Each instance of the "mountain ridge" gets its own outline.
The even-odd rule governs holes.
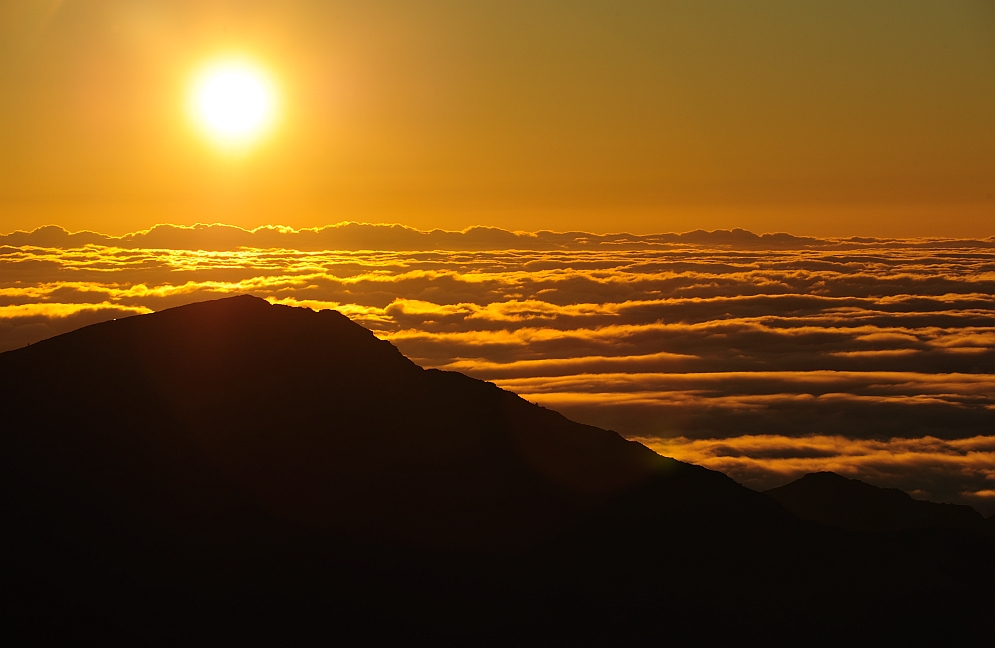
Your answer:
[[[393,535],[431,530],[429,544],[474,529],[465,516],[474,516],[481,527],[474,542],[500,535],[515,526],[502,521],[507,511],[534,508],[534,525],[571,507],[587,506],[659,469],[702,470],[664,458],[613,433],[577,424],[494,386],[456,373],[421,369],[389,344],[337,313],[272,305],[257,298],[245,296],[195,304],[92,326],[3,355],[9,373],[21,375],[17,385],[6,385],[6,391],[17,394],[30,387],[70,391],[85,381],[77,372],[107,376],[129,375],[128,383],[101,388],[102,379],[71,401],[52,405],[49,414],[71,418],[115,397],[156,409],[173,434],[159,430],[146,441],[217,464],[217,473],[231,476],[263,506],[310,526],[327,527],[333,518],[351,520],[356,532]],[[445,474],[457,483],[477,483],[477,503],[463,506],[459,521],[430,517],[443,508],[424,504],[466,496],[467,487],[454,490],[433,485],[423,492],[395,484],[406,479],[423,486]],[[502,500],[483,476],[499,456],[516,478],[491,476],[492,481],[523,490],[518,508]],[[361,434],[361,429],[399,430],[407,419],[434,421],[407,434],[395,433],[388,440]],[[63,375],[34,374],[31,367],[57,356]],[[486,411],[493,420],[504,420],[510,432],[501,433],[472,418]],[[238,381],[238,389],[228,388],[235,376],[284,375],[283,383],[271,383],[265,377]],[[409,530],[376,528],[384,520],[411,519]],[[373,394],[396,407],[390,412],[379,403],[356,408]],[[319,430],[314,421],[347,418],[344,425]],[[268,413],[274,403],[289,403],[277,421]],[[362,491],[366,499],[361,511],[350,504],[349,499]],[[473,439],[460,437],[459,426],[479,431]],[[251,332],[237,328],[238,320],[254,319]],[[336,453],[349,453],[349,462],[336,462]],[[436,394],[460,394],[441,402]],[[296,454],[289,455],[288,444],[296,443]],[[141,343],[146,337],[156,340],[154,346]],[[543,500],[556,500],[544,509]],[[274,340],[263,350],[264,339]]]
[[[578,424],[483,381],[417,366],[392,346],[338,313],[280,306],[243,295],[94,325],[0,355],[0,475],[5,495],[0,504],[4,606],[9,625],[44,643],[100,636],[107,643],[329,644],[546,645],[567,642],[633,644],[679,638],[702,641],[785,640],[816,632],[830,644],[859,631],[950,640],[975,636],[992,601],[995,547],[975,534],[942,529],[869,537],[801,521],[768,496],[746,489],[723,474],[662,457],[609,431]]]
[[[87,245],[113,246],[128,249],[195,249],[217,251],[233,251],[244,248],[275,248],[308,251],[331,250],[383,250],[404,251],[427,250],[559,250],[650,249],[673,246],[710,246],[734,249],[765,250],[819,249],[855,249],[889,246],[917,248],[990,248],[995,246],[995,239],[893,238],[853,237],[842,238],[802,236],[781,232],[759,234],[740,228],[645,234],[540,231],[532,232],[512,231],[495,227],[477,226],[459,230],[421,230],[398,224],[345,222],[321,227],[296,229],[273,225],[250,229],[219,223],[186,226],[160,223],[148,229],[117,236],[88,231],[71,232],[56,225],[40,227],[29,232],[20,230],[0,235],[0,246],[81,247]]]
[[[883,532],[933,528],[959,529],[973,531],[994,537],[982,515],[970,506],[918,500],[898,489],[877,487],[860,480],[847,478],[832,472],[808,473],[787,485],[763,491],[791,512],[803,519],[852,531]]]

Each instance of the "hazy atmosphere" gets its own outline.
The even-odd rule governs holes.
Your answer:
[[[486,224],[507,229],[647,233],[738,227],[824,236],[990,236],[995,208],[995,5],[988,1],[692,2],[512,2],[253,0],[9,0],[0,9],[0,233],[52,224],[119,235],[163,223],[223,222],[247,228],[271,224],[310,228],[347,220],[454,229]],[[226,156],[188,117],[187,98],[205,64],[229,57],[240,58],[265,72],[276,92],[272,129],[247,152]]]

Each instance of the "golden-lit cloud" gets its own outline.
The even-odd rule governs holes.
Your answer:
[[[98,304],[76,303],[54,303],[50,302],[21,304],[0,306],[0,319],[31,318],[61,318],[87,311],[107,311],[116,313],[123,316],[153,312],[147,308],[122,306],[105,301]]]
[[[339,311],[368,327],[423,366],[459,371],[493,382],[573,418],[641,439],[686,439],[681,452],[705,452],[711,440],[777,437],[781,439],[841,438],[870,443],[929,438],[950,441],[989,435],[995,424],[995,242],[954,240],[839,240],[787,237],[766,240],[748,233],[633,236],[507,232],[500,230],[426,232],[400,227],[346,225],[310,231],[274,227],[251,231],[228,227],[162,227],[118,238],[52,228],[0,237],[0,350],[12,349],[96,321],[245,292],[281,304]],[[688,455],[762,484],[815,463],[772,463],[747,453],[743,457]],[[938,464],[953,480],[929,491],[988,510],[982,488],[953,460]],[[845,463],[868,471],[871,445]],[[914,480],[902,483],[907,490],[929,490]],[[911,459],[893,465],[919,470]]]
[[[976,505],[974,498],[990,498],[993,492],[991,486],[995,479],[995,435],[945,440],[931,437],[876,440],[856,439],[844,436],[812,436],[793,438],[769,434],[716,439],[704,439],[639,437],[633,438],[661,454],[724,472],[738,480],[759,489],[774,487],[811,472],[828,471],[881,485],[906,489],[917,480],[920,486],[914,490],[920,498],[951,499],[959,496]]]

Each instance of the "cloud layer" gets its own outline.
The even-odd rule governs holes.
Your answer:
[[[50,228],[0,237],[0,350],[8,350],[93,322],[236,293],[252,293],[278,303],[338,309],[377,332],[422,365],[457,370],[489,380],[582,421],[610,428],[675,455],[726,470],[750,484],[769,486],[809,468],[825,467],[992,511],[995,498],[968,494],[990,491],[992,448],[985,445],[995,429],[995,245],[994,241],[822,239],[776,235],[761,237],[742,231],[641,236],[510,232],[481,228],[460,232],[420,232],[409,228],[349,224],[316,230],[161,227],[120,238]],[[950,459],[968,439],[977,439],[976,463]],[[769,450],[782,447],[803,452],[797,459],[771,459]],[[898,450],[907,442],[925,443],[919,451]],[[828,454],[809,457],[802,450],[815,447]],[[881,463],[889,452],[899,458]]]
[[[880,486],[904,488],[917,498],[965,502],[981,510],[990,510],[995,502],[995,436],[981,436],[952,440],[943,440],[930,437],[915,439],[864,440],[838,436],[817,435],[799,438],[767,434],[718,439],[693,440],[682,437],[667,439],[644,437],[634,438],[660,453],[727,473],[742,483],[759,490],[773,487],[810,472],[829,471],[870,481]],[[918,486],[910,490],[911,475]]]
[[[186,226],[166,224],[116,237],[89,231],[71,232],[57,226],[42,227],[30,232],[18,231],[0,236],[0,245],[68,248],[89,245],[111,246],[129,249],[156,248],[160,249],[230,251],[243,248],[266,249],[280,248],[305,251],[344,250],[380,250],[403,251],[438,250],[508,250],[649,249],[688,245],[725,246],[743,249],[858,249],[886,244],[893,247],[930,248],[970,247],[995,250],[995,237],[975,240],[959,239],[883,239],[863,237],[823,238],[796,236],[785,233],[769,233],[758,235],[743,229],[636,235],[626,233],[596,234],[585,232],[515,232],[493,227],[473,227],[460,231],[435,230],[425,231],[397,224],[378,224],[343,222],[325,227],[296,229],[282,226],[265,226],[250,230],[223,224],[201,224]]]

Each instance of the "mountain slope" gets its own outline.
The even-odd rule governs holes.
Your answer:
[[[688,472],[723,483],[739,506],[779,513],[759,497],[718,475],[664,458],[613,433],[575,423],[489,384],[459,374],[420,369],[390,345],[336,312],[275,306],[246,295],[96,325],[0,356],[4,410],[13,413],[7,441],[20,443],[21,460],[9,469],[23,474],[24,483],[39,482],[71,492],[88,483],[107,493],[153,493],[176,510],[220,511],[235,502],[302,527],[333,529],[360,537],[452,547],[512,547],[529,545],[624,490],[661,474]]]
[[[484,382],[453,373],[421,369],[386,342],[337,313],[277,306],[251,297],[235,297],[99,324],[0,355],[0,454],[3,609],[9,629],[20,628],[45,644],[99,636],[104,644],[221,644],[528,645],[573,642],[626,644],[675,640],[786,639],[817,630],[829,640],[871,630],[899,638],[916,618],[915,637],[970,637],[990,603],[995,551],[979,537],[943,531],[871,539],[804,523],[764,494],[752,492],[719,473],[667,459],[605,430],[581,425]]]
[[[984,517],[969,506],[938,503],[916,500],[904,492],[894,488],[880,488],[855,479],[849,479],[831,472],[809,473],[786,485],[764,492],[800,518],[849,530],[874,532],[934,528],[959,529],[987,533]]]

